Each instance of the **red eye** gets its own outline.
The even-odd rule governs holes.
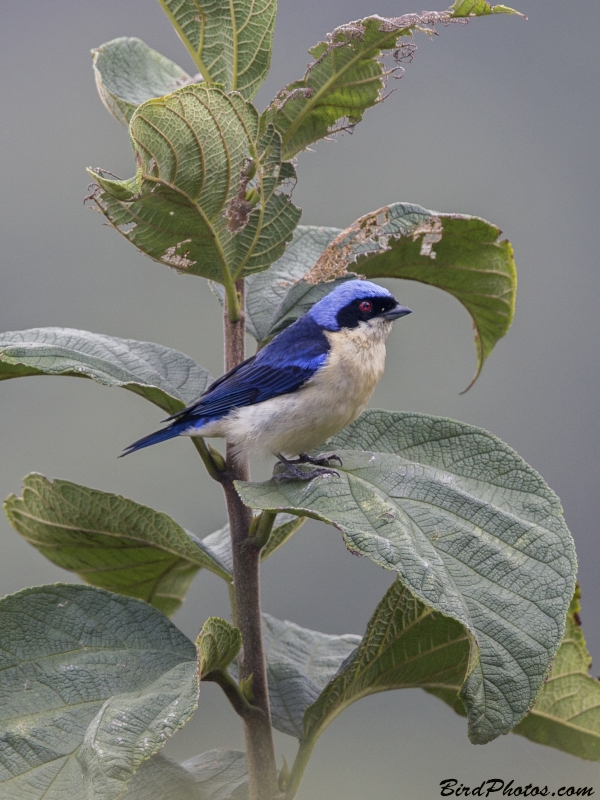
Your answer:
[[[368,313],[372,310],[372,303],[369,301],[360,301],[359,307],[360,311]]]

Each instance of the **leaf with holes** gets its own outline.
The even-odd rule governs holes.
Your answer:
[[[500,239],[500,229],[480,218],[457,214],[440,214],[412,204],[396,203],[363,216],[336,237],[324,251],[312,270],[305,277],[306,282],[315,284],[345,275],[348,270],[361,274],[368,278],[402,278],[419,281],[444,290],[457,298],[473,318],[478,365],[472,384],[478,376],[486,359],[499,339],[507,333],[514,315],[517,280],[511,243]]]
[[[151,401],[170,414],[180,410],[200,397],[212,382],[212,375],[183,353],[157,344],[117,338],[69,328],[38,328],[0,334],[0,380],[32,375],[61,375],[90,378],[104,385],[123,387]]]
[[[137,107],[149,99],[169,94],[180,87],[193,82],[192,78],[176,64],[152,49],[139,39],[130,37],[120,37],[104,44],[92,51],[94,73],[100,98],[107,109],[118,121],[127,126]]]
[[[309,66],[303,78],[281,90],[262,116],[263,124],[273,123],[282,136],[284,158],[289,159],[311,144],[338,131],[351,128],[363,118],[364,111],[382,101],[386,78],[396,70],[386,69],[380,60],[382,54],[392,52],[398,64],[411,59],[415,48],[413,43],[403,44],[403,39],[418,31],[433,33],[436,24],[447,24],[457,17],[486,15],[492,13],[517,13],[505,6],[496,6],[491,13],[488,4],[479,0],[459,0],[451,10],[443,12],[424,12],[420,14],[408,14],[395,18],[369,17],[337,27],[327,38],[309,51],[315,60]]]
[[[223,84],[228,91],[238,91],[245,99],[252,99],[264,81],[270,66],[273,34],[277,7],[276,0],[231,0],[227,3],[216,0],[158,0],[175,28],[205,80],[212,83]]]
[[[183,273],[209,278],[223,284],[230,294],[236,279],[267,268],[281,255],[299,220],[300,213],[280,187],[287,173],[282,168],[280,138],[271,125],[259,136],[257,111],[238,95],[226,95],[220,88],[192,85],[140,106],[131,118],[130,134],[138,166],[136,178],[123,181],[109,179],[102,170],[89,170],[99,185],[93,196],[98,208],[118,231],[140,250],[154,259]],[[256,175],[250,178],[255,165]]]
[[[388,569],[397,571],[406,588],[421,602],[466,626],[479,650],[461,695],[469,711],[469,737],[480,744],[514,728],[529,710],[543,683],[564,631],[565,616],[574,587],[576,563],[574,547],[557,498],[540,476],[506,445],[486,431],[451,420],[419,414],[370,411],[325,444],[344,461],[338,476],[319,477],[308,482],[291,481],[235,484],[244,502],[251,507],[301,514],[323,520],[342,530],[347,547]]]
[[[167,739],[190,718],[197,704],[198,683],[195,646],[162,613],[141,601],[86,586],[57,584],[28,589],[0,600],[0,666],[3,675],[0,690],[0,792],[5,800],[88,800],[118,800],[138,767],[161,749]]]
[[[216,553],[191,537],[167,515],[122,497],[61,480],[52,481],[34,472],[25,478],[22,498],[12,495],[5,502],[5,511],[12,526],[55,565],[74,572],[89,584],[147,601],[169,616],[179,608],[197,571],[206,568],[229,581],[229,572]]]

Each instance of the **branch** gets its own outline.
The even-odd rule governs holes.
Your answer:
[[[201,681],[214,682],[220,686],[238,715],[244,719],[248,719],[257,715],[264,716],[264,712],[258,707],[251,704],[245,696],[237,683],[229,674],[225,669],[215,669],[201,677]]]

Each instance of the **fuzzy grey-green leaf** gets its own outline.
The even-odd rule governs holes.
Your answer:
[[[177,65],[149,47],[141,40],[131,37],[120,37],[104,44],[92,51],[94,73],[100,98],[107,109],[118,121],[127,126],[137,107],[147,100],[169,94],[178,88],[194,81],[191,77]]]
[[[141,601],[86,586],[57,584],[28,589],[0,600],[0,790],[4,800],[90,800],[118,800],[125,792],[129,781],[139,766],[162,748],[166,740],[189,719],[196,706],[198,689],[195,646],[162,613]]]
[[[574,547],[557,498],[540,476],[506,445],[484,430],[443,418],[370,410],[325,445],[341,455],[340,477],[320,477],[308,482],[236,483],[243,502],[252,507],[312,516],[339,527],[349,548],[398,573],[415,598],[466,626],[479,647],[479,655],[461,693],[469,713],[469,732],[473,741],[484,743],[516,726],[534,702],[562,637],[567,607],[574,588],[576,561]]]
[[[181,765],[190,774],[194,777],[196,784],[200,791],[200,800],[248,800],[248,776],[246,755],[243,751],[220,749],[215,749],[190,758]]]
[[[25,478],[22,498],[11,494],[4,506],[9,522],[25,539],[56,565],[75,572],[89,584],[144,600],[170,616],[181,604],[198,569],[206,568],[223,578],[230,579],[227,567],[211,549],[199,545],[169,516],[125,498],[61,480],[52,481],[34,472]]]
[[[223,84],[228,91],[238,91],[245,99],[252,99],[262,84],[269,69],[277,5],[276,0],[231,0],[225,3],[218,0],[158,0],[162,6],[206,81]]]
[[[31,375],[63,375],[90,378],[103,385],[123,387],[144,397],[170,413],[174,413],[199,398],[213,380],[211,374],[181,352],[157,344],[113,337],[74,329],[52,327],[0,333],[0,380]]]
[[[206,800],[201,794],[193,775],[186,770],[183,766],[166,757],[161,752],[144,762],[128,784],[127,791],[121,800]]]
[[[331,635],[307,629],[290,622],[279,620],[267,614],[263,614],[263,632],[272,721],[274,728],[299,739],[303,738],[303,719],[306,708],[314,702],[345,660],[360,643],[362,637],[351,634],[341,635]]]

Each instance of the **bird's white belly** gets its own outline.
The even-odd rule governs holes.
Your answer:
[[[223,419],[208,425],[200,433],[204,436],[223,436],[237,447],[239,453],[263,456],[280,453],[291,456],[310,451],[354,420],[364,410],[384,370],[385,358],[385,341],[392,324],[381,320],[375,325],[360,325],[357,329],[326,333],[331,345],[330,354],[326,365],[300,390],[253,405],[239,408]]]

